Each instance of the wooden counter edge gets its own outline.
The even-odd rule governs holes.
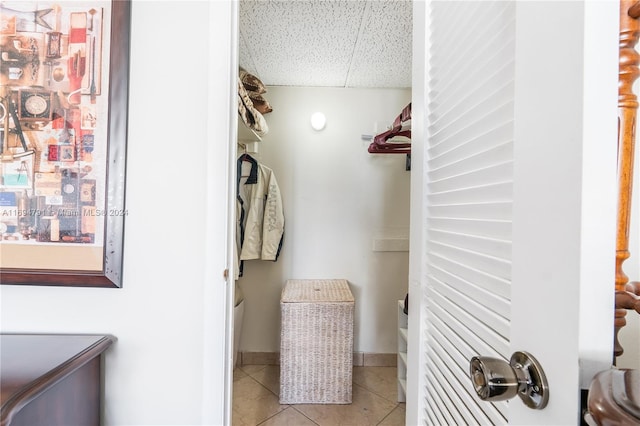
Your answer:
[[[9,398],[2,406],[0,410],[0,426],[6,426],[10,425],[11,419],[24,407],[48,389],[67,377],[92,360],[100,355],[116,341],[115,337],[108,335],[87,335],[83,334],[78,336],[93,336],[101,338],[93,344],[58,366],[41,376],[39,378],[25,386]]]

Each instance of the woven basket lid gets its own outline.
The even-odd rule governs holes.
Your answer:
[[[306,279],[304,280],[287,280],[281,296],[281,302],[287,303],[306,302],[354,302],[355,300],[349,288],[348,281],[344,279]]]

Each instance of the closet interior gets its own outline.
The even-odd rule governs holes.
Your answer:
[[[281,314],[280,299],[286,280],[346,279],[355,300],[353,339],[353,366],[398,366],[398,308],[405,298],[408,286],[411,125],[411,69],[412,5],[410,1],[314,1],[240,1],[239,8],[238,138],[237,142],[238,202],[236,306],[243,306],[242,324],[236,323],[237,365],[275,365],[279,363]],[[256,165],[268,170],[271,194],[258,191],[265,200],[260,238],[249,239],[249,231],[256,231],[246,220],[247,191],[243,187]],[[312,127],[312,115],[324,117],[323,126]]]

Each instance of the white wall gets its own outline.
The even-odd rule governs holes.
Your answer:
[[[1,332],[111,333],[119,340],[106,354],[105,425],[222,424],[224,400],[224,324],[225,212],[227,149],[229,137],[227,119],[229,108],[231,7],[229,2],[146,1],[133,3],[132,10],[131,68],[126,206],[129,212],[125,226],[123,289],[113,289],[15,286],[1,286]],[[181,70],[187,70],[187,76],[178,77]],[[217,95],[207,100],[208,91]],[[216,59],[210,68],[209,57]]]
[[[279,352],[280,293],[286,279],[329,278],[344,278],[349,281],[356,300],[354,342],[354,350],[369,353],[396,353],[397,300],[403,299],[407,291],[408,269],[408,252],[372,252],[373,238],[399,236],[408,237],[410,172],[405,171],[405,155],[374,155],[367,152],[368,142],[361,140],[361,134],[372,134],[376,121],[382,126],[389,125],[411,98],[411,90],[270,87],[265,95],[275,110],[266,116],[270,129],[259,148],[259,160],[274,170],[282,193],[285,213],[285,238],[280,258],[277,262],[245,261],[245,275],[238,281],[247,299],[240,349],[251,352]],[[325,112],[327,125],[324,131],[316,132],[310,128],[309,117],[315,111]]]

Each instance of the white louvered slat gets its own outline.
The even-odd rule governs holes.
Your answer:
[[[465,362],[477,353],[477,351],[482,351],[490,356],[497,357],[501,357],[500,350],[493,347],[473,330],[468,329],[465,325],[446,310],[439,306],[434,306],[433,311],[438,313],[438,316],[431,319],[432,328],[428,331],[431,332],[437,328],[442,334],[447,336],[448,341],[455,342],[455,348],[465,356]],[[436,299],[433,303],[437,303]],[[465,377],[467,373],[465,369]]]
[[[508,278],[510,270],[510,266],[508,261],[503,259],[487,255],[481,252],[477,252],[454,246],[442,243],[434,239],[430,244],[430,251],[437,255],[450,259],[455,260],[464,265],[467,265],[476,269],[501,278]]]
[[[427,400],[426,409],[428,424],[433,425],[439,425],[443,424],[441,420],[437,418],[432,408],[437,407],[437,406],[429,396],[427,396],[426,399]]]
[[[454,147],[462,141],[466,142],[472,142],[474,138],[483,133],[504,124],[504,116],[513,112],[513,102],[496,105],[486,105],[482,109],[472,111],[472,115],[468,121],[460,120],[455,121],[457,126],[438,128],[437,123],[430,127],[432,143],[428,151],[430,157],[434,158],[437,157],[438,153]]]
[[[488,220],[468,219],[448,218],[444,219],[435,217],[432,217],[429,222],[430,228],[434,229],[454,231],[468,233],[474,235],[510,240],[512,235],[511,232],[511,222],[502,220]]]
[[[448,396],[443,403],[447,408],[455,420],[449,424],[460,425],[468,424],[473,421],[473,417],[469,417],[465,418],[464,416],[467,412],[464,402],[459,398],[457,393],[450,387],[446,385],[448,383],[445,377],[437,370],[431,370],[435,373],[430,372],[428,385],[433,387],[440,394]],[[437,363],[434,359],[430,358],[431,362]]]
[[[468,381],[465,370],[461,369],[459,365],[453,365],[449,353],[444,351],[444,347],[436,347],[430,354],[430,359],[433,364],[438,367],[436,374],[440,374],[444,380],[452,386],[454,393],[460,401],[459,410],[466,419],[465,424],[473,424],[475,419],[481,419],[484,417],[489,417],[495,422],[500,422],[504,415],[499,406],[484,404],[479,401],[470,401],[468,397],[469,385],[460,381],[462,378]]]
[[[439,33],[443,34],[438,38],[439,45],[432,45],[432,55],[442,55],[442,61],[438,59],[431,64],[440,69],[443,75],[449,75],[456,79],[466,70],[469,63],[476,63],[491,54],[496,48],[485,52],[484,48],[491,46],[490,41],[504,37],[501,33],[502,25],[491,25],[495,20],[500,18],[500,11],[496,5],[482,5],[469,2],[461,2],[459,6],[458,15],[439,15],[435,12],[432,22],[433,33]],[[450,90],[451,81],[444,79],[435,81],[431,88],[445,92]],[[460,37],[456,30],[462,26],[467,29],[469,37]],[[452,25],[453,21],[457,25]]]
[[[441,269],[434,264],[433,276],[441,281],[450,283],[453,288],[460,289],[464,289],[464,294],[468,296],[471,300],[476,302],[483,306],[491,307],[492,311],[504,319],[509,318],[510,304],[508,298],[502,297],[495,293],[482,288],[475,283],[463,280],[459,276],[451,274],[447,269]],[[505,327],[505,324],[500,325]]]
[[[466,307],[456,305],[450,300],[445,297],[440,291],[443,284],[434,280],[434,288],[430,291],[433,302],[438,304],[438,308],[434,307],[432,310],[441,309],[443,315],[451,318],[455,318],[455,321],[451,323],[461,327],[460,334],[466,334],[468,338],[475,339],[475,336],[487,345],[477,342],[478,346],[482,346],[492,348],[492,352],[497,352],[506,358],[505,354],[508,352],[509,343],[507,339],[485,324],[485,322],[479,320],[465,310]]]
[[[444,168],[437,168],[429,171],[429,175],[430,179],[437,180],[443,179],[451,175],[458,175],[474,169],[490,166],[498,162],[510,162],[513,158],[513,146],[511,142],[507,140],[504,144],[489,148],[476,154],[466,154],[456,162],[450,163],[448,167]]]
[[[455,363],[455,359],[451,355],[456,353],[453,348],[452,343],[441,334],[439,330],[434,330],[434,337],[440,345],[434,347],[432,352],[431,359],[438,368],[436,374],[441,374],[454,391],[460,401],[461,410],[469,423],[473,423],[470,419],[481,419],[486,416],[492,419],[494,423],[500,423],[506,415],[507,403],[503,402],[498,404],[485,404],[478,400],[469,400],[468,395],[471,385],[468,378],[466,357],[462,363]]]
[[[510,281],[496,277],[485,272],[474,269],[465,264],[455,262],[445,258],[434,255],[431,264],[436,268],[435,275],[438,269],[448,271],[455,270],[457,278],[468,282],[498,297],[505,299],[508,303],[510,291]]]
[[[437,407],[441,416],[445,419],[443,424],[457,424],[452,414],[451,409],[451,404],[448,397],[443,399],[443,392],[435,392],[431,395],[433,395]],[[427,374],[428,381],[429,385],[437,389],[438,387],[437,382],[432,375]]]
[[[507,175],[511,174],[512,166],[511,162],[498,163],[479,169],[474,170],[464,174],[452,176],[446,179],[430,181],[429,186],[430,191],[435,194],[448,191],[453,191],[467,188],[475,186],[479,183],[490,184],[502,183]]]
[[[468,293],[468,286],[461,288],[453,285],[458,283],[452,280],[452,282],[447,284],[435,278],[434,283],[439,283],[435,286],[439,292],[456,306],[460,306],[464,307],[464,311],[472,318],[481,323],[499,336],[508,339],[508,322],[504,317],[497,314],[492,306],[486,306],[471,299],[462,292]]]
[[[508,91],[511,84],[508,79],[509,69],[512,68],[511,64],[505,64],[503,68],[499,72],[490,74],[490,70],[483,69],[469,70],[469,74],[465,77],[474,79],[472,84],[468,80],[464,80],[468,83],[454,87],[457,98],[455,101],[449,96],[438,106],[442,109],[439,114],[439,119],[442,125],[447,125],[458,118],[456,108],[461,100],[465,106],[467,111],[471,110],[482,104],[487,104],[490,99],[498,103],[500,99],[509,99],[508,94],[506,96],[504,91]],[[490,89],[490,93],[486,92]]]
[[[503,259],[508,259],[511,251],[511,245],[509,241],[495,239],[491,238],[475,236],[468,234],[449,231],[442,231],[435,229],[430,229],[430,233],[435,241],[455,247],[462,247],[466,249],[482,253],[486,255]]]
[[[497,183],[478,186],[470,186],[470,187],[437,193],[432,194],[432,201],[434,205],[449,205],[466,202],[482,202],[492,195],[496,200],[509,201],[512,195],[512,186],[511,182],[497,182]]]
[[[454,147],[443,145],[436,147],[431,147],[430,154],[430,163],[434,171],[445,165],[449,165],[452,161],[461,160],[472,156],[485,150],[493,149],[501,144],[511,142],[513,137],[513,122],[505,122],[500,126],[496,126],[474,136],[473,143],[467,143]]]
[[[440,218],[463,219],[477,219],[500,220],[509,220],[512,209],[512,202],[507,202],[500,201],[496,202],[483,202],[428,206],[430,217]]]
[[[427,272],[425,315],[426,374],[424,378],[425,418],[428,424],[445,425],[472,424],[504,424],[507,420],[507,403],[481,403],[473,390],[468,371],[470,358],[479,354],[509,359],[512,232],[514,101],[515,11],[512,2],[435,2],[430,3],[430,27],[426,157],[426,188]],[[462,25],[466,31],[453,31]]]

